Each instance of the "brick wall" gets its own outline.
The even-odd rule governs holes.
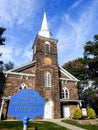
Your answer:
[[[24,83],[26,84],[28,88],[30,88],[34,89],[35,87],[35,78],[29,77],[28,76],[28,80],[26,77],[23,77],[15,75],[8,75],[6,79],[6,83],[4,87],[3,96],[6,97],[15,95],[18,91],[21,84]]]
[[[48,39],[40,37],[38,37],[35,44],[36,44],[36,54],[34,56],[34,60],[36,60],[36,65],[35,63],[37,70],[36,68],[35,75],[36,75],[35,80],[35,87],[38,92],[39,90],[39,92],[45,99],[47,98],[51,100],[52,100],[53,104],[54,104],[53,107],[53,113],[54,117],[52,118],[60,118],[60,98],[59,81],[58,69],[57,56],[57,45],[55,41]],[[49,72],[51,75],[51,87],[49,88],[45,88],[44,85],[44,76],[46,72]],[[45,43],[47,40],[50,44],[50,52],[48,53],[45,52]],[[44,62],[44,59],[47,58],[47,57],[51,59],[51,63],[49,64]]]
[[[65,87],[69,90],[69,98],[71,99],[75,99],[76,101],[79,97],[78,96],[78,91],[76,82],[72,81],[68,81],[64,82],[61,81],[61,89]]]

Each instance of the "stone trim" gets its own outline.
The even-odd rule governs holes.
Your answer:
[[[11,96],[7,97],[3,97],[0,99],[6,100],[10,100],[11,98]]]
[[[38,35],[38,37],[46,40],[46,39],[54,42],[54,40],[56,44],[58,41],[57,39],[48,38],[41,36]]]
[[[75,102],[79,104],[79,106],[82,106],[82,100],[78,100],[70,99],[60,99],[60,102],[65,103],[71,102]]]
[[[67,82],[68,81],[77,82],[79,82],[74,79],[63,78],[59,78],[61,82],[62,81],[66,81]]]
[[[49,41],[53,41],[54,43],[54,40],[56,45],[58,41],[57,39],[48,38],[41,36],[38,35],[38,33],[36,37],[33,45],[32,48],[34,48],[34,46],[36,43],[37,38],[45,39],[45,40]]]
[[[28,80],[28,77],[35,77],[35,74],[29,74],[23,73],[11,72],[5,71],[7,72],[4,72],[6,78],[8,75],[13,75],[22,76],[20,77],[26,76]]]
[[[60,99],[60,102],[78,102],[79,103],[83,101],[81,100],[69,99]]]
[[[29,62],[20,66],[16,67],[13,69],[11,69],[5,72],[16,72],[14,71],[18,72],[23,70],[29,67],[30,67],[36,63],[35,59],[34,61]]]
[[[69,79],[70,80],[77,81],[78,82],[80,81],[66,70],[60,66],[59,68],[60,72],[67,76]]]

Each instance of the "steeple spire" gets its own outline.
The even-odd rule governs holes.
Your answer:
[[[46,14],[46,10],[44,8],[44,14],[42,23],[41,28],[41,29],[38,34],[40,36],[46,37],[49,38],[51,37],[51,34],[48,28],[48,26]]]

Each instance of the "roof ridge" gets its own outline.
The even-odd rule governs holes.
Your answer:
[[[34,60],[34,61],[29,62],[16,67],[5,72],[12,72],[25,67],[26,66],[31,65],[29,64],[33,64],[37,61]]]
[[[65,69],[63,67],[59,66],[59,67],[64,73],[65,75],[65,72],[70,79],[75,79],[73,80],[79,81],[77,78],[70,73]]]

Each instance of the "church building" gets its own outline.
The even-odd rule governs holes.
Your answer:
[[[1,118],[3,114],[3,119],[5,119],[9,118],[7,114],[8,112],[11,96],[17,94],[20,89],[33,89],[38,91],[40,95],[44,98],[45,103],[44,104],[44,114],[43,118],[45,119],[68,118],[72,117],[74,109],[75,108],[80,106],[81,102],[79,99],[78,94],[77,83],[79,80],[63,68],[59,66],[58,65],[58,59],[57,46],[58,40],[56,39],[51,38],[51,33],[48,27],[46,13],[44,10],[44,14],[41,28],[36,37],[32,47],[33,51],[33,57],[31,57],[32,61],[5,72],[4,73],[6,82],[5,83],[1,99],[0,108],[0,118]]]

